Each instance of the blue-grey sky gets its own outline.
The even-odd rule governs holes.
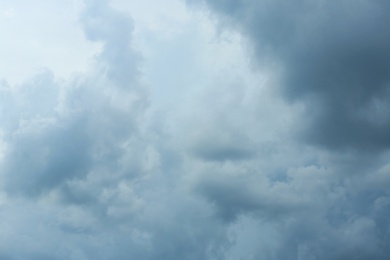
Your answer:
[[[380,0],[307,1],[255,0],[131,0],[15,1],[5,0],[0,3],[0,146],[0,259],[55,259],[226,260],[387,259],[390,254],[390,152],[390,32],[388,28],[390,4]]]

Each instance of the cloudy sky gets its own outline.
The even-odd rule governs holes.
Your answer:
[[[293,0],[68,0],[37,1],[2,0],[0,6],[0,258],[5,260],[30,259],[102,259],[179,260],[387,259],[390,254],[390,46],[390,2],[382,0]]]

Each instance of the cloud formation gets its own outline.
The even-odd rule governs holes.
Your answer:
[[[182,26],[183,33],[173,30],[157,41],[153,31],[135,32],[138,24],[126,13],[114,9],[115,1],[85,0],[79,23],[87,39],[101,48],[91,60],[89,70],[59,79],[50,68],[42,70],[19,85],[11,85],[4,79],[0,84],[0,259],[276,259],[386,259],[389,254],[390,233],[388,216],[390,211],[389,117],[388,53],[389,37],[386,12],[390,6],[383,1],[298,1],[205,0],[203,9],[189,10],[201,18]],[[211,13],[223,30],[216,29],[204,13]],[[137,37],[143,37],[144,48],[136,49]],[[152,48],[148,56],[142,54]]]
[[[89,71],[66,80],[59,80],[48,70],[43,71],[19,86],[10,86],[5,80],[1,86],[2,153],[1,162],[1,220],[0,250],[2,259],[163,259],[207,259],[219,254],[219,250],[229,241],[225,237],[225,229],[216,221],[211,220],[203,202],[182,191],[172,164],[166,161],[175,155],[159,154],[165,145],[152,136],[157,129],[147,130],[148,88],[141,81],[139,75],[140,55],[132,49],[133,22],[128,16],[111,8],[106,1],[86,1],[80,21],[88,40],[99,42],[102,46],[101,51],[96,56]]]
[[[380,150],[387,149],[390,144],[388,133],[390,129],[389,108],[390,33],[387,27],[389,20],[387,14],[389,5],[383,1],[363,1],[353,2],[348,0],[336,2],[316,1],[295,1],[291,2],[277,1],[223,1],[205,0],[206,4],[214,11],[221,15],[223,23],[230,25],[239,30],[251,40],[253,47],[253,55],[260,66],[276,66],[281,73],[279,80],[285,100],[304,103],[307,109],[302,136],[306,141],[332,149],[354,148]]]
[[[321,1],[224,1],[204,0],[203,4],[216,19],[222,30],[236,30],[248,39],[250,47],[247,52],[258,70],[267,71],[273,80],[267,82],[291,108],[300,107],[293,122],[285,125],[291,134],[275,136],[286,137],[291,143],[284,143],[270,137],[274,149],[264,149],[265,142],[258,142],[256,160],[231,164],[215,178],[215,172],[221,172],[219,166],[209,167],[198,183],[197,191],[215,205],[221,219],[234,222],[246,215],[242,220],[260,233],[265,230],[273,243],[268,243],[262,235],[256,234],[257,250],[249,250],[246,259],[385,259],[388,251],[383,245],[388,244],[388,227],[381,219],[384,208],[378,211],[375,205],[389,197],[385,187],[372,185],[388,174],[389,122],[389,36],[387,12],[390,5],[382,1],[341,1],[337,2]],[[256,116],[245,114],[254,120],[252,127],[256,125]],[[254,236],[248,231],[242,231],[243,235]],[[246,124],[240,129],[248,129],[252,125]],[[192,1],[186,1],[192,6],[199,4]],[[256,143],[256,138],[250,136],[251,143]],[[237,254],[238,250],[233,247],[232,254]],[[302,155],[289,160],[296,153]],[[271,110],[273,116],[282,117]]]

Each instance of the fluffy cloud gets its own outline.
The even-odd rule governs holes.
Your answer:
[[[199,15],[195,22],[180,18],[185,24],[173,29],[162,26],[157,30],[170,30],[159,39],[150,31],[133,33],[137,24],[124,12],[117,11],[106,1],[84,1],[79,24],[88,40],[101,48],[91,61],[88,71],[59,79],[51,69],[44,69],[17,86],[2,81],[0,87],[0,230],[0,258],[5,259],[356,259],[384,259],[388,256],[390,196],[387,188],[390,181],[388,142],[388,40],[386,11],[389,5],[381,1],[338,2],[308,1],[203,1],[205,8],[183,16]],[[206,9],[213,14],[220,27],[215,29],[204,13]],[[136,49],[140,42],[146,46]]]
[[[223,226],[209,218],[212,213],[202,201],[181,190],[174,163],[167,159],[175,156],[171,148],[164,148],[164,142],[153,136],[158,129],[145,130],[147,126],[148,88],[141,81],[139,75],[140,55],[131,48],[133,23],[127,15],[115,11],[104,1],[87,1],[80,20],[87,38],[92,41],[98,41],[103,47],[94,59],[89,71],[66,80],[57,79],[49,70],[45,70],[18,86],[11,86],[4,81],[1,86],[2,95],[1,112],[2,125],[1,170],[1,223],[0,247],[1,257],[5,259],[129,259],[206,259],[219,254],[219,250],[228,242]],[[171,155],[159,154],[165,149],[169,150]]]

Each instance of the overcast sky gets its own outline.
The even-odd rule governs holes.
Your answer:
[[[382,0],[292,0],[110,0],[36,1],[1,0],[0,9],[0,260],[53,259],[228,260],[387,259],[390,254],[390,17],[390,2]]]

